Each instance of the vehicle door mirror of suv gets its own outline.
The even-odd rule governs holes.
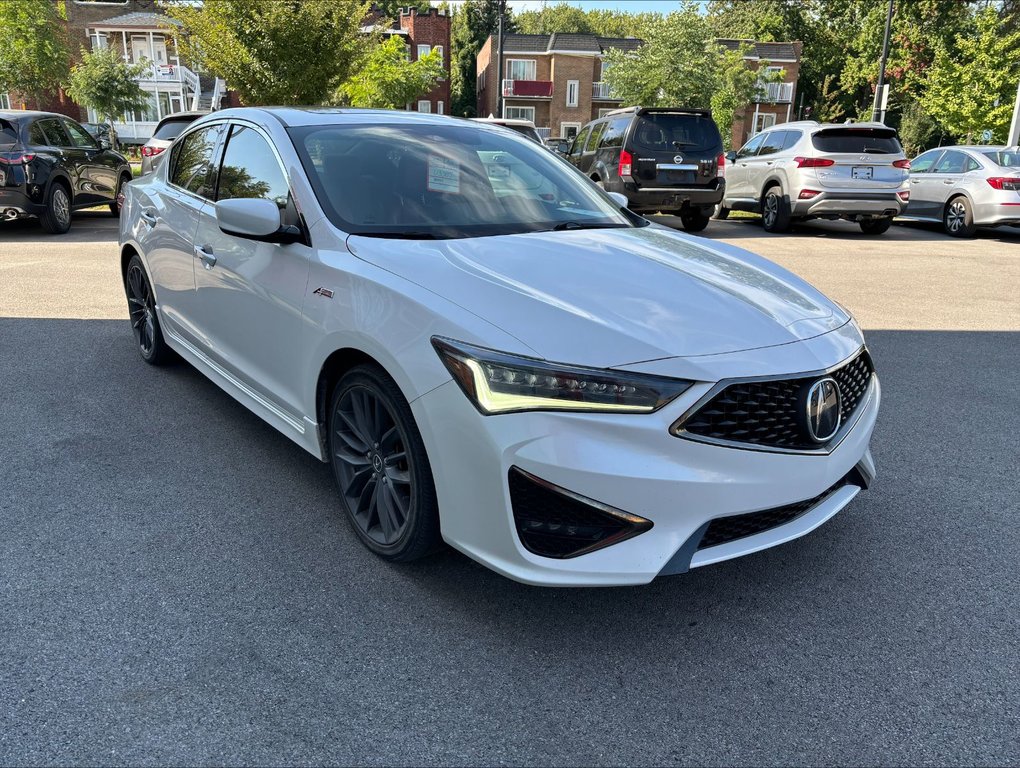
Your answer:
[[[110,150],[112,147],[112,143],[107,136],[99,136],[96,140],[100,150]]]
[[[561,140],[557,145],[557,151],[561,154],[566,155],[569,151],[571,142],[568,140]]]
[[[725,153],[726,162],[732,163],[736,160],[737,153],[735,150],[731,150]]]
[[[300,241],[302,237],[300,229],[292,225],[283,225],[279,207],[272,200],[249,198],[236,198],[218,201],[215,205],[216,217],[220,229],[227,234],[257,241],[277,243],[291,243]]]

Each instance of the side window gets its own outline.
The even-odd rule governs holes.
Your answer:
[[[606,126],[605,121],[594,126],[585,147],[585,152],[593,152],[596,148]]]
[[[571,156],[580,155],[590,133],[591,128],[590,126],[586,126],[575,139],[570,149],[569,153]]]
[[[967,157],[965,168],[965,172],[980,170],[982,167],[977,161],[972,158]]]
[[[176,142],[172,168],[169,178],[170,183],[203,197],[212,199],[213,191],[210,187],[210,171],[214,152],[222,129],[222,125],[214,125],[188,134],[180,141]]]
[[[249,127],[234,125],[227,143],[219,173],[216,200],[236,198],[257,198],[271,200],[282,210],[288,206],[290,191],[286,178],[270,145],[258,132]]]
[[[602,135],[601,142],[601,147],[617,147],[622,146],[625,134],[630,122],[629,116],[621,118],[616,118],[608,122],[605,130]]]
[[[755,155],[765,136],[762,134],[758,134],[745,144],[737,153],[736,157],[739,159]]]
[[[785,141],[786,131],[772,131],[764,135],[766,136],[758,153],[759,156],[774,154],[782,150]]]
[[[78,124],[70,121],[63,121],[63,124],[71,139],[72,145],[80,148],[95,149],[97,145],[90,135]]]
[[[803,135],[801,131],[787,131],[782,148],[784,151],[791,148],[800,140]]]
[[[40,122],[49,146],[58,147],[69,147],[73,146],[70,139],[59,120],[55,119],[47,119]]]
[[[936,161],[941,157],[943,150],[934,150],[924,153],[911,162],[910,171],[912,174],[919,173],[929,173]]]
[[[939,161],[933,172],[936,173],[962,173],[967,159],[965,155],[959,152],[953,151],[947,151]]]
[[[36,121],[29,126],[28,137],[29,141],[32,145],[45,146],[49,144],[49,140],[43,130],[43,121]]]

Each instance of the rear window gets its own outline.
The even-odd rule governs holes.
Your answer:
[[[10,121],[0,119],[0,145],[9,145],[17,142],[18,138],[18,134],[17,127]]]
[[[995,151],[985,152],[984,155],[1000,166],[1008,168],[1020,168],[1020,150],[1008,150],[1004,151]]]
[[[631,142],[637,150],[645,152],[675,152],[679,150],[698,151],[714,150],[723,146],[716,123],[709,117],[698,115],[690,115],[667,113],[651,113],[638,116],[634,128],[631,133]]]
[[[904,152],[893,129],[838,128],[821,131],[815,134],[812,138],[813,148],[826,153],[857,153],[880,154],[898,154]]]
[[[540,144],[543,143],[536,129],[529,126],[519,125],[505,125],[503,126],[518,133]]]
[[[160,124],[153,135],[153,138],[169,141],[174,139],[180,135],[186,127],[192,123],[196,118],[168,121]]]

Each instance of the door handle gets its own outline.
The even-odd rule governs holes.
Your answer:
[[[775,161],[766,161],[766,164],[770,166],[774,164]]]
[[[955,183],[955,181],[953,180],[943,180],[943,182],[942,183],[946,185],[951,185]]]
[[[139,216],[148,224],[153,227],[157,225],[157,218],[155,214],[154,209],[144,209],[140,211]]]
[[[195,257],[200,259],[207,268],[214,266],[216,263],[216,258],[209,246],[195,246],[194,251]]]
[[[922,180],[918,179],[913,179],[913,178],[909,181],[913,184],[921,183],[919,182]]]

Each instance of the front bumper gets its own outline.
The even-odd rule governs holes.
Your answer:
[[[892,190],[880,192],[865,192],[850,190],[841,191],[823,191],[807,200],[795,199],[790,200],[791,215],[795,217],[875,217],[898,216],[906,210],[907,203],[899,198],[896,193],[903,190]]]
[[[530,584],[554,586],[582,586],[644,584],[656,577],[736,557],[789,541],[816,528],[845,506],[866,483],[851,480],[875,475],[869,445],[879,408],[880,386],[874,377],[854,427],[828,455],[782,454],[705,444],[670,435],[669,426],[711,388],[711,382],[700,383],[657,413],[634,415],[534,412],[482,417],[452,380],[413,402],[412,408],[429,452],[436,483],[444,539],[454,547],[507,577]],[[569,559],[556,559],[529,552],[517,534],[507,476],[514,467],[566,490],[653,522],[653,528],[619,543]],[[697,544],[712,519],[778,508],[817,497],[849,476],[850,480],[793,521],[734,541],[698,550]],[[834,366],[856,350],[844,350],[845,354],[828,362]],[[813,360],[792,374],[817,369]]]

